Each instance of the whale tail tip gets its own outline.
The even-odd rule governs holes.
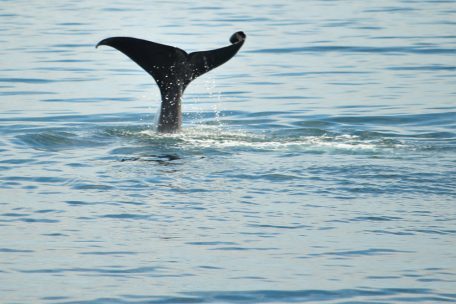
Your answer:
[[[238,31],[231,36],[229,41],[233,44],[240,42],[245,40],[246,36],[244,32],[242,31]]]

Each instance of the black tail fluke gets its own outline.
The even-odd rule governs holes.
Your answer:
[[[179,81],[186,87],[192,80],[205,73],[221,65],[226,62],[234,56],[242,46],[245,40],[246,36],[243,32],[235,32],[230,39],[231,45],[221,48],[207,51],[195,52],[188,54],[184,51],[178,48],[135,38],[125,37],[113,37],[105,39],[99,42],[96,46],[105,45],[110,46],[118,50],[126,55],[140,66],[155,79],[160,88],[165,85],[170,81]]]
[[[167,80],[171,80],[170,76],[177,76],[171,71],[175,67],[184,65],[187,55],[187,53],[181,49],[140,39],[127,37],[112,37],[103,40],[98,43],[97,46],[104,45],[110,46],[118,50],[126,55],[140,66],[155,79],[160,89],[166,84]]]
[[[125,37],[113,37],[105,39],[99,42],[96,46],[105,45],[110,46],[125,54],[151,75],[155,80],[160,89],[162,100],[158,129],[162,132],[174,132],[180,128],[181,122],[181,98],[184,91],[190,82],[199,76],[221,65],[226,62],[234,56],[242,46],[245,40],[246,36],[243,32],[237,32],[230,37],[231,45],[218,49],[187,54],[186,52],[178,48],[135,38]]]
[[[201,75],[221,65],[226,62],[234,56],[239,50],[242,46],[245,40],[246,36],[243,32],[237,32],[232,35],[230,39],[231,45],[221,48],[207,51],[195,52],[188,54],[187,64],[191,66],[190,67],[192,71],[192,80]]]

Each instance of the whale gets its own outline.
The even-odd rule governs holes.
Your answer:
[[[161,103],[157,131],[163,133],[174,133],[180,131],[182,124],[182,117],[181,106],[183,93],[189,84],[196,78],[221,65],[229,60],[237,53],[244,43],[246,36],[244,32],[239,31],[230,36],[229,40],[231,44],[221,48],[211,50],[188,53],[179,48],[132,37],[112,37],[101,40],[95,47],[108,46],[116,49],[127,56],[152,76],[158,86],[161,96]]]

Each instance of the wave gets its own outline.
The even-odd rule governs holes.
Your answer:
[[[157,153],[173,151],[188,152],[212,152],[221,153],[241,151],[258,151],[359,153],[379,153],[391,151],[452,151],[456,150],[455,112],[403,115],[363,116],[331,116],[327,115],[307,116],[299,113],[281,112],[262,112],[256,113],[234,112],[217,113],[199,113],[197,119],[188,114],[184,116],[186,121],[182,131],[174,134],[158,134],[154,129],[153,124],[142,124],[142,116],[130,114],[122,116],[106,115],[93,117],[77,116],[65,116],[47,117],[47,121],[62,122],[55,127],[33,127],[34,123],[44,123],[42,118],[28,118],[14,128],[8,128],[8,134],[16,134],[15,142],[40,150],[60,150],[96,147],[102,145],[114,146],[112,151],[115,155],[126,151],[151,149]],[[119,139],[125,142],[118,148]],[[281,121],[288,121],[284,125]]]
[[[99,304],[100,303],[133,303],[137,304],[142,303],[253,303],[275,303],[282,302],[305,303],[309,302],[314,303],[318,302],[342,303],[349,301],[353,303],[379,302],[384,303],[411,302],[419,301],[436,302],[453,302],[456,298],[456,294],[451,294],[439,293],[431,289],[419,288],[395,288],[365,288],[343,289],[325,290],[321,289],[295,290],[282,290],[278,289],[262,290],[228,291],[206,291],[184,292],[169,296],[125,295],[121,297],[99,298],[72,302],[69,298],[59,303]],[[260,277],[254,277],[258,280],[264,280]]]
[[[315,45],[317,46],[297,47],[275,48],[258,49],[249,51],[246,51],[250,53],[267,53],[271,54],[294,53],[345,53],[359,53],[382,54],[386,55],[395,54],[411,54],[434,55],[452,55],[456,54],[456,49],[450,48],[435,48],[416,46],[391,46],[387,47],[373,46],[345,46],[323,45]]]

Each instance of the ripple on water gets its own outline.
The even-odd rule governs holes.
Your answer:
[[[438,149],[442,150],[455,149],[451,140],[456,137],[455,133],[449,130],[436,132],[422,131],[421,128],[436,125],[443,127],[452,128],[454,124],[455,113],[441,113],[417,115],[372,116],[361,116],[311,117],[293,115],[295,127],[284,126],[275,123],[283,116],[290,120],[290,114],[279,112],[269,112],[257,113],[253,116],[247,113],[237,112],[231,114],[240,119],[235,120],[226,117],[220,121],[220,125],[200,124],[187,126],[181,133],[164,135],[156,133],[151,126],[134,124],[108,127],[101,127],[91,124],[88,129],[82,125],[77,128],[49,128],[40,132],[36,127],[22,127],[22,133],[16,136],[17,142],[37,149],[48,150],[76,149],[80,147],[96,147],[103,145],[115,143],[116,138],[125,138],[143,145],[154,145],[159,149],[169,147],[196,149],[213,149],[221,151],[221,149],[271,151],[289,149],[299,149],[310,150],[314,149],[360,152],[403,149],[426,150]],[[277,126],[268,131],[257,131],[241,129],[235,126],[242,123],[254,122],[264,126],[265,120]],[[415,129],[416,131],[401,132],[381,131],[369,128],[379,125]],[[94,123],[108,119],[110,122],[122,120],[108,115],[102,117],[84,118],[84,121]],[[56,116],[54,121],[80,119],[80,117],[65,116],[60,118]],[[429,140],[423,146],[421,139]],[[21,133],[19,129],[15,132]]]
[[[454,101],[455,62],[454,1],[267,1],[218,1],[216,5],[194,4],[189,1],[158,1],[140,7],[130,1],[60,1],[0,1],[1,72],[0,79],[0,299],[6,303],[260,303],[420,303],[456,302],[454,260],[454,223],[456,124]],[[157,134],[153,128],[154,115],[149,106],[158,107],[159,91],[151,78],[126,57],[113,49],[95,50],[96,41],[123,33],[189,49],[223,47],[236,22],[250,37],[236,58],[193,83],[184,95],[183,131],[177,134]]]
[[[23,135],[18,135],[17,138],[19,141],[35,149],[42,150],[48,150],[52,151],[54,150],[77,149],[85,147],[92,147],[101,145],[102,143],[93,138],[87,137],[85,138],[79,134],[70,132],[60,131],[49,131],[41,133],[31,133]]]
[[[302,303],[353,301],[367,303],[386,303],[424,301],[435,302],[453,302],[456,298],[456,294],[435,293],[433,290],[424,288],[385,288],[381,289],[371,288],[359,288],[355,289],[332,289],[327,290],[319,289],[297,290],[292,289],[288,290],[279,290],[275,289],[265,290],[221,291],[205,291],[183,292],[170,296],[132,294],[113,298],[97,298],[90,300],[84,300],[75,302],[69,301],[60,302],[68,304],[72,303],[91,304],[99,303],[103,304],[114,303],[125,304],[166,303],[204,303],[208,302],[219,303],[269,303],[273,302]]]

